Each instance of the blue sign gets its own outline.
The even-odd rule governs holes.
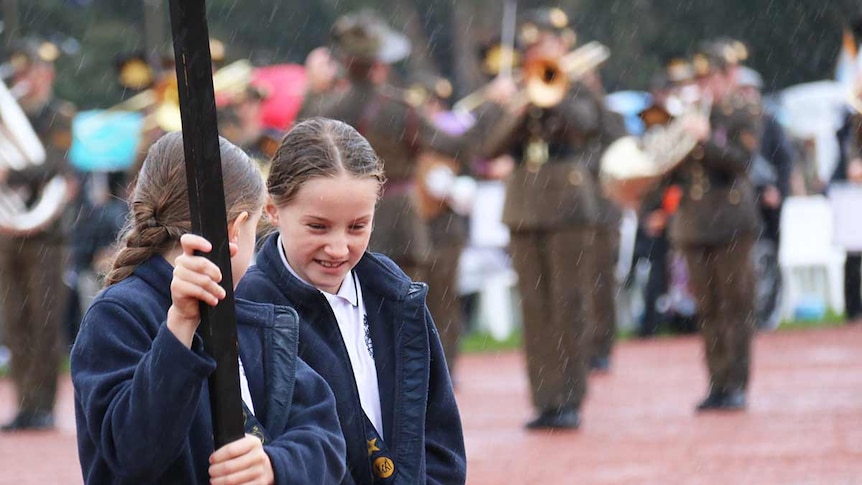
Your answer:
[[[70,154],[71,162],[76,169],[87,172],[94,171],[121,171],[130,168],[136,160],[144,126],[144,121],[142,113],[100,110],[79,112],[72,121],[72,135],[73,139]]]

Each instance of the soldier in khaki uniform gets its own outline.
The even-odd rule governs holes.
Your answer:
[[[701,141],[671,176],[682,187],[683,195],[670,229],[671,242],[686,256],[693,291],[697,300],[710,383],[708,394],[698,406],[698,410],[722,409],[731,410],[745,408],[751,356],[751,342],[755,332],[754,309],[755,279],[750,253],[759,230],[759,223],[754,188],[746,173],[759,145],[761,108],[733,90],[738,55],[730,42],[714,41],[706,45],[692,60],[703,95],[713,103],[708,122],[688,124],[689,133]]]
[[[0,284],[2,293],[7,339],[12,355],[10,375],[18,393],[19,410],[14,419],[2,427],[3,431],[51,428],[60,362],[63,355],[62,325],[67,301],[67,288],[63,282],[63,272],[67,265],[66,227],[61,216],[45,227],[27,235],[3,233],[0,237]],[[12,90],[22,92],[19,101],[47,152],[44,164],[17,171],[0,168],[0,180],[10,188],[26,190],[30,195],[29,206],[36,203],[42,190],[55,175],[71,173],[65,157],[71,143],[71,122],[74,112],[72,106],[54,99],[52,87],[54,76],[53,61],[60,53],[52,44],[32,40],[23,44],[13,52],[10,62],[15,70]]]
[[[508,181],[503,221],[511,230],[510,252],[518,277],[518,286],[522,301],[525,346],[533,404],[537,412],[536,418],[526,424],[529,429],[579,427],[579,412],[586,390],[592,336],[589,311],[595,282],[592,248],[600,218],[595,172],[602,152],[610,142],[625,134],[619,117],[606,110],[598,94],[577,80],[570,84],[562,102],[549,108],[541,108],[531,103],[526,108],[512,107],[510,115],[502,118],[491,132],[486,145],[488,157],[510,152],[518,163]],[[525,66],[539,58],[558,58],[570,49],[574,35],[567,27],[567,17],[558,9],[541,9],[529,13],[520,30],[520,37],[526,48]]]

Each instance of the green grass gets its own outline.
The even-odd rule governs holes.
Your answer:
[[[461,338],[459,350],[464,353],[486,353],[522,349],[522,334],[517,331],[503,341],[497,340],[489,334],[484,332],[473,332]],[[828,328],[844,325],[846,321],[844,315],[829,311],[822,319],[813,321],[809,320],[797,320],[783,321],[776,331],[780,332],[819,328]],[[634,329],[620,331],[617,336],[618,341],[632,340],[638,338]],[[680,335],[663,330],[655,337],[660,338],[670,338]]]
[[[818,320],[797,320],[783,321],[778,328],[777,331],[789,331],[803,329],[819,328],[834,327],[846,324],[846,321],[844,314],[838,314],[831,310],[829,310],[823,318]]]
[[[459,350],[464,353],[496,352],[522,348],[522,337],[520,331],[516,331],[506,339],[502,341],[497,340],[488,333],[480,332],[473,332],[463,337],[460,342],[460,346]]]

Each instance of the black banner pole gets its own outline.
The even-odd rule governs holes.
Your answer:
[[[216,449],[244,436],[241,396],[239,386],[238,353],[234,297],[227,230],[226,213],[220,155],[205,0],[169,0],[172,32],[178,84],[188,188],[193,232],[202,236],[212,243],[213,249],[207,257],[220,267],[223,278],[221,284],[228,294],[215,308],[201,302],[201,322],[198,332],[202,337],[205,349],[217,362],[217,367],[209,380],[209,392]]]

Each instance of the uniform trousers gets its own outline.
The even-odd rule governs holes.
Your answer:
[[[756,327],[754,312],[755,304],[755,274],[751,259],[751,252],[754,242],[753,238],[744,237],[727,244],[709,246],[687,245],[682,247],[689,269],[691,285],[698,307],[711,389],[723,392],[745,390],[748,384],[752,349],[752,341]]]
[[[592,291],[594,272],[588,248],[595,237],[595,229],[583,226],[575,226],[543,231],[512,231],[510,248],[513,264],[518,275],[518,287],[522,301],[525,350],[533,404],[540,411],[551,411],[566,408],[578,410],[586,394],[589,352],[591,347],[589,327],[589,301]]]
[[[11,352],[10,377],[17,390],[19,402],[19,412],[53,412],[60,364],[63,354],[63,321],[68,290],[63,281],[63,273],[67,263],[68,251],[63,245],[55,242],[43,242],[31,239],[10,239],[3,241],[0,252],[0,290],[3,299],[6,336],[6,341]]]
[[[460,243],[449,245],[435,245],[431,252],[431,262],[427,271],[429,288],[427,299],[427,305],[436,325],[447,361],[448,367],[451,375],[455,367],[459,342],[462,330],[462,311],[460,303],[457,282],[459,260],[464,247]]]
[[[618,257],[620,237],[618,226],[609,227],[599,226],[595,232],[595,237],[589,248],[595,268],[595,278],[593,286],[592,311],[591,321],[593,325],[593,341],[592,358],[606,358],[610,356],[616,335],[616,307],[615,302],[617,287],[615,270]]]

